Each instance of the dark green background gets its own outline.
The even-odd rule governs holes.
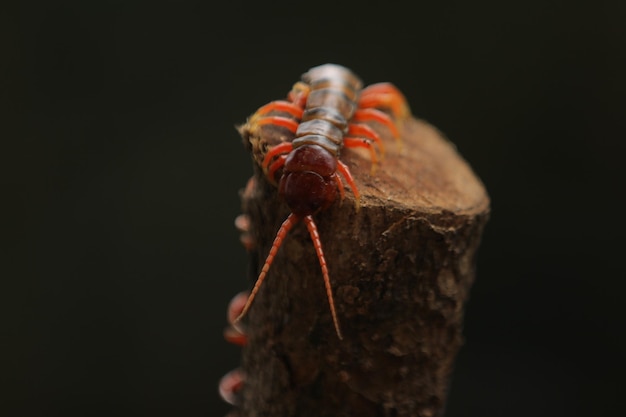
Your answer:
[[[234,127],[265,102],[283,97],[303,71],[329,61],[351,67],[366,83],[392,81],[405,93],[415,114],[437,126],[452,139],[486,185],[493,200],[492,214],[479,255],[478,276],[466,314],[466,344],[458,358],[446,417],[614,415],[623,405],[625,272],[623,267],[626,112],[626,8],[622,2],[519,1],[435,2],[377,3],[269,2],[127,1],[21,3],[0,13],[0,112],[2,116],[3,251],[0,299],[0,416],[223,416],[229,408],[216,395],[218,377],[239,363],[239,350],[221,340],[229,297],[246,287],[247,259],[232,223],[239,210],[238,191],[252,172],[251,162]]]

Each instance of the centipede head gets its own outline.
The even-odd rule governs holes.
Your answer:
[[[321,210],[328,208],[334,201],[337,195],[337,185],[335,179],[337,167],[337,160],[325,149],[317,145],[304,145],[293,150],[287,157],[279,184],[279,194],[283,197],[293,213],[299,216],[306,216],[314,214]]]

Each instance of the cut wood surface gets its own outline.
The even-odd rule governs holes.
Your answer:
[[[246,376],[239,410],[240,416],[306,417],[442,416],[455,357],[462,343],[463,311],[474,276],[475,256],[489,212],[489,198],[483,185],[452,145],[438,130],[423,121],[409,118],[400,126],[402,145],[386,139],[386,156],[372,175],[369,154],[345,149],[341,158],[349,166],[361,194],[360,209],[356,209],[353,197],[347,187],[345,200],[315,215],[329,270],[343,341],[335,333],[320,268],[313,246],[304,224],[296,225],[283,244],[245,320],[249,342],[244,349],[242,366]],[[251,253],[251,281],[255,281],[279,227],[289,213],[288,207],[279,199],[276,187],[269,184],[256,165],[255,185],[242,194],[244,212],[249,215],[256,247]],[[242,133],[254,152],[258,138],[246,137],[245,126]]]

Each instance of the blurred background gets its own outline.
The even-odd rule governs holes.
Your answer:
[[[464,344],[453,375],[446,416],[569,416],[611,415],[623,406],[626,341],[625,325],[624,214],[626,114],[626,3],[614,1],[434,2],[279,2],[54,1],[6,6],[0,17],[0,101],[2,120],[3,253],[0,296],[0,416],[223,416],[230,408],[218,398],[216,386],[221,375],[239,364],[240,350],[222,340],[227,303],[235,293],[247,287],[247,257],[232,222],[241,209],[238,193],[252,172],[251,160],[234,128],[262,104],[283,97],[301,74],[314,65],[331,62],[349,66],[367,83],[391,81],[406,94],[414,114],[437,126],[451,139],[485,184],[492,199],[492,213],[478,257],[478,275],[467,309]]]

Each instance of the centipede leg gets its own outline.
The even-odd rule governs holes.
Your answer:
[[[262,166],[266,173],[266,177],[274,184],[276,184],[275,175],[278,170],[283,167],[287,158],[287,153],[290,152],[293,147],[291,142],[286,142],[281,144],[274,147],[267,153]],[[273,162],[271,162],[275,155],[279,157]]]
[[[249,216],[246,214],[241,214],[235,218],[234,225],[240,233],[240,241],[247,251],[252,251],[256,245],[251,233],[251,225]],[[256,180],[254,176],[251,176],[248,180],[241,196],[243,200],[247,200],[253,197],[256,187]]]
[[[249,251],[253,250],[255,247],[255,243],[253,238],[250,232],[250,221],[249,216],[245,214],[241,214],[235,218],[235,224],[236,228],[240,231],[240,241],[246,250]]]
[[[290,132],[295,134],[299,124],[296,120],[290,118],[279,116],[268,116],[259,119],[254,122],[254,129],[264,125],[270,124],[279,126],[287,128]]]
[[[339,175],[333,175],[333,179],[336,183],[337,184],[337,188],[340,194],[340,201],[343,202],[343,200],[345,197],[345,191],[344,186]]]
[[[285,142],[271,148],[266,154],[262,163],[262,168],[267,171],[273,158],[281,154],[286,154],[290,152],[293,148],[292,142]]]
[[[284,154],[278,157],[276,161],[271,164],[267,172],[267,176],[271,181],[275,183],[275,175],[277,170],[284,166],[287,156],[288,155]]]
[[[281,100],[276,100],[278,101],[273,101],[265,105],[258,109],[255,113],[249,120],[254,121],[258,118],[265,116],[274,111],[279,112],[287,113],[294,117],[295,119],[299,120],[302,118],[303,108],[292,102]]]
[[[238,400],[237,395],[240,391],[243,386],[244,382],[244,375],[240,368],[234,369],[236,370],[231,371],[222,377],[219,383],[219,393],[223,400],[228,403],[232,405],[237,405]]]
[[[371,168],[371,173],[374,174],[375,168],[378,162],[378,159],[375,148],[372,141],[368,139],[353,137],[345,137],[344,140],[344,147],[349,148],[364,148],[369,150],[372,163]]]
[[[247,342],[247,338],[245,334],[245,331],[241,324],[236,322],[236,318],[241,314],[248,298],[248,293],[244,291],[237,294],[230,302],[227,311],[227,318],[229,325],[224,331],[224,337],[229,342],[243,347]]]
[[[399,140],[400,136],[399,132],[395,124],[391,118],[385,113],[377,109],[373,108],[361,108],[356,110],[352,120],[356,122],[368,122],[372,121],[377,122],[385,126],[391,133],[395,140]]]
[[[370,85],[363,89],[358,104],[359,108],[389,108],[396,119],[404,119],[411,113],[404,95],[392,84],[384,82]]]
[[[357,211],[360,206],[360,194],[357,187],[353,177],[347,165],[340,160],[337,160],[337,168],[340,173],[343,177],[346,182],[350,187],[355,198],[355,204]]]
[[[288,94],[288,100],[289,100],[296,105],[302,108],[304,108],[306,104],[310,90],[310,86],[308,84],[299,81],[294,84],[291,91]]]
[[[242,326],[234,321],[241,313],[248,297],[248,292],[239,292],[230,302],[227,311],[227,318],[229,325],[224,332],[225,340],[236,345],[243,346],[247,343],[247,338],[244,330]],[[228,373],[220,379],[218,391],[224,401],[232,405],[237,405],[238,400],[238,396],[244,384],[245,378],[242,370],[238,368]]]
[[[247,344],[247,338],[244,327],[240,323],[236,323],[235,320],[242,312],[248,297],[248,292],[243,291],[233,297],[229,303],[227,310],[227,319],[228,325],[225,329],[223,335],[226,341],[239,346],[243,346]],[[241,369],[235,369],[221,378],[218,387],[218,391],[223,400],[232,405],[237,405],[239,394],[244,384],[244,375]],[[251,226],[249,217],[245,214],[241,214],[235,218],[235,225],[242,234],[241,241],[248,250],[254,247],[254,243],[250,235]],[[253,176],[248,180],[242,196],[250,196],[254,191],[257,184]],[[234,409],[226,417],[238,417],[238,412]]]

